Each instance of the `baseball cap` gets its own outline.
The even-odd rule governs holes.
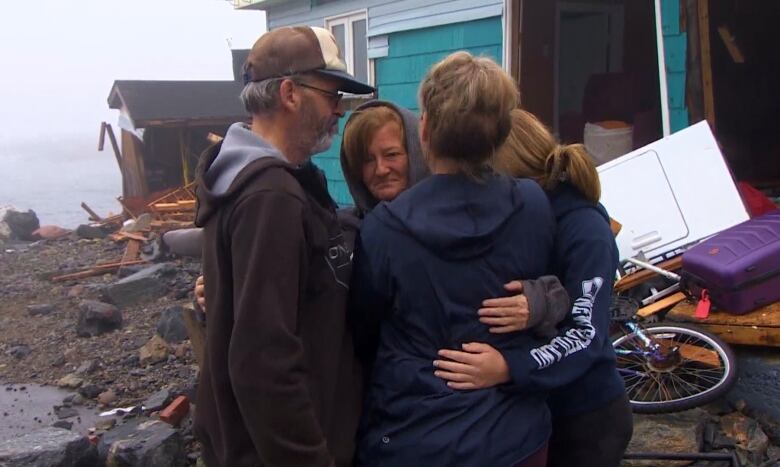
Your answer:
[[[336,78],[340,84],[339,91],[357,94],[368,94],[376,91],[373,87],[359,81],[349,74],[336,41],[331,32],[324,28],[304,26],[277,28],[262,35],[254,44],[244,65],[244,79],[245,83],[277,78],[305,72],[316,72]]]

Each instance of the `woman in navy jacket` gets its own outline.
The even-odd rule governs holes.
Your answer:
[[[617,467],[632,434],[632,417],[623,382],[616,369],[615,356],[609,337],[610,306],[613,280],[618,263],[618,254],[605,209],[599,204],[600,190],[598,175],[582,145],[561,146],[545,126],[530,113],[517,109],[512,112],[513,129],[497,156],[496,165],[504,172],[514,176],[534,178],[548,194],[557,222],[553,270],[565,286],[574,304],[568,317],[558,328],[557,336],[509,350],[495,349],[490,345],[470,343],[464,351],[444,349],[439,354],[445,358],[437,361],[437,375],[447,380],[450,387],[462,389],[483,388],[505,383],[521,387],[552,391],[548,402],[553,416],[553,434],[550,442],[548,467]],[[480,311],[483,323],[492,326],[512,326],[516,320],[510,307],[508,313],[502,312],[502,305],[511,304],[514,297],[487,300]]]
[[[433,67],[420,85],[421,141],[432,175],[399,195],[394,201],[377,205],[365,218],[359,235],[352,287],[356,319],[381,318],[377,355],[366,398],[366,407],[359,436],[358,463],[369,466],[544,466],[550,423],[545,392],[516,385],[511,390],[492,388],[466,392],[454,390],[434,374],[433,362],[440,348],[459,347],[466,342],[484,341],[505,352],[533,344],[529,333],[491,334],[474,313],[485,297],[504,295],[503,284],[517,277],[535,279],[550,270],[555,222],[545,194],[535,182],[496,175],[486,164],[507,136],[511,125],[510,113],[519,97],[512,79],[491,60],[457,51]]]

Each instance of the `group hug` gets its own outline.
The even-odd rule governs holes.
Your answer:
[[[492,59],[455,51],[431,67],[418,86],[418,114],[384,100],[371,100],[352,111],[341,132],[340,163],[355,206],[340,209],[329,195],[324,174],[310,160],[331,146],[345,112],[342,94],[373,94],[375,89],[349,75],[331,32],[317,27],[281,27],[259,37],[244,64],[245,86],[240,96],[252,122],[232,124],[223,141],[202,155],[199,167],[197,225],[203,228],[203,282],[195,290],[206,311],[206,350],[199,374],[194,427],[207,466],[396,466],[617,467],[632,434],[632,416],[608,333],[610,303],[618,256],[607,213],[601,204],[598,172],[583,145],[561,145],[543,123],[522,108],[516,82]]]

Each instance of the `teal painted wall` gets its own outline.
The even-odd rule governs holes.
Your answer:
[[[680,0],[662,0],[661,4],[662,22],[662,30],[664,45],[664,55],[666,63],[666,71],[671,131],[673,133],[689,126],[689,117],[685,99],[686,64],[687,44],[687,33],[680,30]]]
[[[375,59],[375,77],[379,98],[414,110],[418,110],[417,91],[419,83],[431,65],[457,50],[466,50],[476,55],[489,56],[501,64],[502,52],[502,26],[500,17],[479,20],[389,34],[389,52],[387,57]],[[314,161],[326,174],[331,195],[341,205],[352,205],[352,200],[342,174],[339,161],[339,150],[342,139],[338,136],[328,152],[315,156]],[[339,135],[341,135],[346,117],[341,120]]]

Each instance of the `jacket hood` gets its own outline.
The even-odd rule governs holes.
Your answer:
[[[203,226],[224,200],[228,199],[243,186],[243,183],[253,175],[271,166],[289,166],[281,152],[258,135],[252,132],[249,126],[244,123],[236,123],[230,126],[223,141],[211,147],[202,155],[198,170],[198,184],[197,193],[198,205],[196,215],[196,225]]]
[[[409,159],[409,171],[408,178],[410,187],[431,174],[424,159],[419,138],[419,118],[411,111],[387,101],[375,100],[358,106],[350,116],[345,125],[361,110],[373,107],[382,106],[393,108],[402,118],[406,149]],[[341,168],[360,217],[375,207],[378,201],[368,190],[360,177],[352,175],[347,169],[347,164],[343,141],[340,151]]]
[[[519,184],[524,183],[535,183],[528,181],[516,181],[507,177],[491,174],[483,181],[474,180],[465,175],[433,175],[400,195],[390,203],[382,202],[371,212],[382,222],[392,228],[405,230],[415,239],[440,257],[450,259],[465,259],[482,255],[491,249],[499,232],[506,222],[514,213],[522,208],[524,203]]]
[[[560,219],[559,220],[571,212],[580,209],[595,209],[609,224],[609,216],[604,206],[599,203],[594,203],[585,199],[581,193],[575,187],[568,183],[562,183],[556,189],[549,193],[552,208],[556,219]]]

